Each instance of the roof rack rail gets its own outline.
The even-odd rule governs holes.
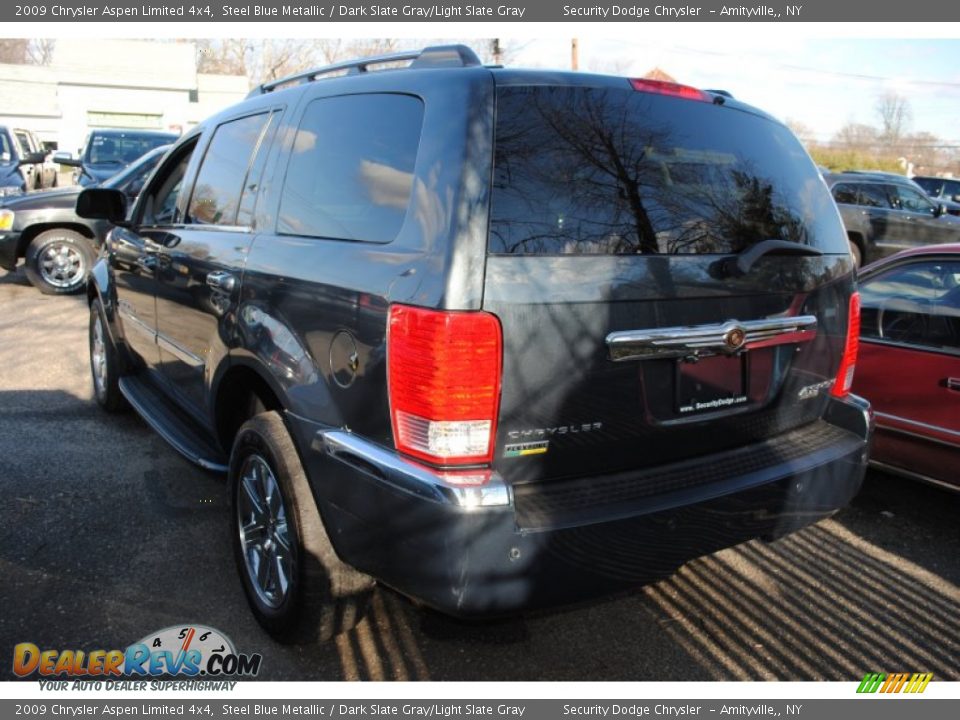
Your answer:
[[[358,74],[369,72],[371,66],[407,61],[412,61],[406,69],[466,67],[475,67],[483,65],[473,49],[461,44],[428,47],[422,50],[401,52],[363,58],[338,63],[309,70],[259,85],[248,94],[249,97],[265,94],[285,86],[300,84],[314,81],[322,76],[335,73]]]

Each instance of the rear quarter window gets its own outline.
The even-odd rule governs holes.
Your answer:
[[[638,92],[629,89],[537,86],[499,88],[489,251],[495,254],[708,254],[737,252],[766,239],[778,239],[812,245],[828,253],[847,253],[847,242],[828,191],[813,164],[794,136],[785,127],[755,114],[717,105]]]
[[[368,94],[316,99],[307,106],[297,132],[283,187],[278,226],[279,233],[337,239],[385,243],[394,240],[404,223],[413,188],[415,166],[420,140],[424,109],[420,98],[398,94]]]
[[[832,188],[832,195],[837,203],[856,205],[857,203],[857,190],[856,186],[845,183],[839,183]]]

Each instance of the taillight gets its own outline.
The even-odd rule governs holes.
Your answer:
[[[479,311],[439,311],[394,304],[389,311],[387,343],[388,385],[393,434],[396,447],[400,452],[440,465],[455,465],[489,463],[493,457],[499,404],[502,360],[502,335],[499,321],[494,315]]]
[[[847,335],[842,358],[838,372],[831,391],[831,395],[841,398],[846,397],[850,392],[853,382],[859,343],[860,325],[860,296],[858,292],[854,292],[850,297],[849,303]]]
[[[639,78],[629,80],[633,88],[637,91],[670,96],[705,102],[712,102],[713,98],[708,94],[703,91],[693,87],[675,83]]]

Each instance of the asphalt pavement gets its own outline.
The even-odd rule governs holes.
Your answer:
[[[960,495],[873,471],[854,503],[834,517],[774,543],[753,542],[692,562],[668,580],[606,601],[498,622],[462,623],[416,607],[391,591],[377,590],[369,617],[355,630],[323,646],[280,646],[262,631],[249,613],[230,549],[224,480],[191,466],[133,413],[109,417],[92,400],[87,347],[87,309],[83,297],[47,297],[30,287],[21,273],[0,273],[0,658],[1,678],[12,679],[12,646],[29,641],[43,648],[120,649],[163,627],[198,622],[224,631],[241,652],[264,654],[260,678],[275,680],[667,680],[810,679],[859,680],[867,672],[932,672],[936,678],[960,680]]]

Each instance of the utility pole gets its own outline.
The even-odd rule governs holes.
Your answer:
[[[573,38],[571,41],[571,69],[575,71],[579,69],[579,43],[577,38]]]

